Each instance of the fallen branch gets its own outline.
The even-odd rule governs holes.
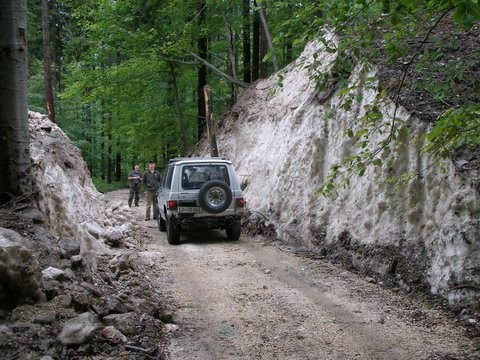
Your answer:
[[[193,57],[206,66],[224,78],[228,81],[245,89],[248,85],[245,83],[232,77],[210,63],[196,54],[190,51],[187,51],[188,54]]]

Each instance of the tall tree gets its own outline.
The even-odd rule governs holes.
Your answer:
[[[3,174],[0,178],[0,203],[5,203],[13,196],[21,196],[31,193],[29,137],[27,102],[27,11],[27,0],[1,0],[0,5],[0,146],[2,150],[0,156],[0,164]]]
[[[53,89],[52,80],[52,67],[51,44],[50,40],[49,19],[49,0],[42,0],[42,23],[43,45],[43,56],[44,78],[45,98],[45,102],[47,114],[49,118],[52,122],[56,122],[55,118],[54,101]]]
[[[269,45],[269,40],[268,42],[269,35],[268,28],[266,25],[266,4],[262,1],[259,6],[259,10],[258,10],[260,21],[260,37],[259,41],[260,41],[259,53],[260,69],[259,77],[264,78],[268,77],[268,64],[266,60],[266,57],[268,53]]]
[[[256,1],[254,0],[253,2],[256,10],[253,13],[253,22],[252,45],[252,82],[258,79],[260,75],[260,60],[261,62],[260,53],[260,17]]]
[[[206,124],[206,119],[205,100],[203,90],[204,86],[207,85],[207,67],[205,64],[201,64],[198,69],[197,82],[197,91],[198,101],[197,106],[198,112],[197,116],[198,130],[198,140],[202,137]],[[206,9],[207,5],[205,0],[201,0],[199,4],[199,22],[200,34],[197,41],[197,46],[198,56],[204,59],[207,59],[208,51],[208,38],[202,28],[205,21],[206,13]]]
[[[250,0],[243,0],[242,14],[243,24],[243,80],[246,84],[251,82],[251,43],[250,36],[251,38],[250,23]]]

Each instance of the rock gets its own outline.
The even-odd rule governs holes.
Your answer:
[[[162,321],[164,323],[172,323],[174,318],[173,314],[172,312],[165,309],[160,308],[159,310],[158,308],[158,312],[155,317],[156,317]]]
[[[57,268],[51,267],[45,268],[47,269],[42,270],[42,281],[47,281],[54,280],[61,281],[65,279],[66,277],[64,271],[61,270]]]
[[[75,278],[75,275],[72,269],[70,268],[65,268],[64,271],[64,275],[66,279],[71,280]]]
[[[478,323],[476,319],[470,318],[468,319],[467,320],[467,324],[473,326],[477,325],[477,323]]]
[[[72,300],[71,304],[75,310],[79,312],[82,311],[87,311],[93,304],[95,299],[88,293],[85,292],[85,290],[77,287],[75,291],[71,294]]]
[[[79,345],[84,343],[90,339],[96,329],[95,319],[94,315],[88,312],[86,312],[81,314],[77,317],[67,322],[58,336],[57,341],[64,345],[72,345],[74,344]]]
[[[109,267],[112,272],[114,272],[114,276],[117,278],[123,273],[127,271],[130,267],[129,255],[127,254],[117,254],[109,263]]]
[[[108,299],[102,310],[102,313],[105,317],[105,315],[116,314],[120,314],[128,312],[128,310],[126,306],[123,302],[118,299],[114,298],[110,299]]]
[[[82,282],[80,285],[84,288],[88,290],[91,294],[97,297],[101,297],[102,295],[102,291],[93,285],[87,282]]]
[[[164,328],[167,333],[171,333],[177,331],[179,329],[178,325],[173,324],[169,323],[167,324],[165,324]]]
[[[103,317],[103,323],[106,325],[110,325],[114,326],[121,331],[124,335],[133,335],[139,333],[140,329],[142,328],[142,324],[139,315],[135,312],[128,312],[130,313],[118,314],[113,314]]]
[[[99,238],[105,234],[105,230],[98,224],[94,222],[87,222],[85,225],[85,227],[89,234],[98,239]]]
[[[70,258],[75,255],[78,255],[80,252],[80,244],[74,239],[68,238],[64,238],[58,242],[58,246],[60,251],[61,257],[66,259]]]
[[[67,295],[63,295],[60,302],[62,306],[66,307],[70,307],[72,303],[72,298],[70,294],[65,294]]]
[[[51,324],[55,322],[57,317],[56,313],[53,311],[47,311],[47,312],[40,314],[36,319],[35,317],[34,322],[41,324]]]
[[[70,258],[72,269],[77,269],[83,266],[84,265],[83,258],[81,255],[75,255]]]
[[[123,344],[127,343],[127,337],[123,334],[117,329],[113,326],[105,326],[101,331],[101,335],[111,343],[116,344]]]
[[[117,247],[121,246],[123,245],[125,236],[121,230],[117,229],[110,229],[106,231],[105,236],[105,243],[112,246]]]
[[[14,335],[13,332],[10,327],[9,327],[5,325],[0,325],[0,346],[4,346],[8,344],[9,340],[13,338]]]
[[[40,275],[40,270],[37,257],[22,244],[24,240],[22,236],[14,231],[0,227],[0,308],[10,309],[20,304],[28,302],[32,300],[36,301],[42,298],[42,294],[39,289]]]

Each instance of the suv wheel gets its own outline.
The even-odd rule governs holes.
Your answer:
[[[239,239],[241,234],[241,221],[239,220],[235,220],[226,227],[226,231],[227,237],[230,241],[231,240],[235,241]]]
[[[158,214],[157,221],[159,231],[164,232],[166,231],[166,223],[164,219],[162,218],[160,214]]]
[[[230,206],[232,199],[232,192],[228,184],[222,181],[218,180],[211,180],[202,185],[199,191],[199,203],[202,208],[207,212],[216,214],[224,211]]]
[[[167,240],[169,244],[174,245],[178,244],[180,239],[180,230],[178,226],[177,227],[174,221],[172,221],[167,215],[166,222]]]

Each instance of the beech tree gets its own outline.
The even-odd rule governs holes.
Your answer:
[[[27,0],[0,0],[0,149],[0,165],[2,169],[2,175],[0,179],[0,204],[8,201],[14,196],[23,196],[31,193],[29,137],[27,99],[27,25],[26,19],[27,11]]]

